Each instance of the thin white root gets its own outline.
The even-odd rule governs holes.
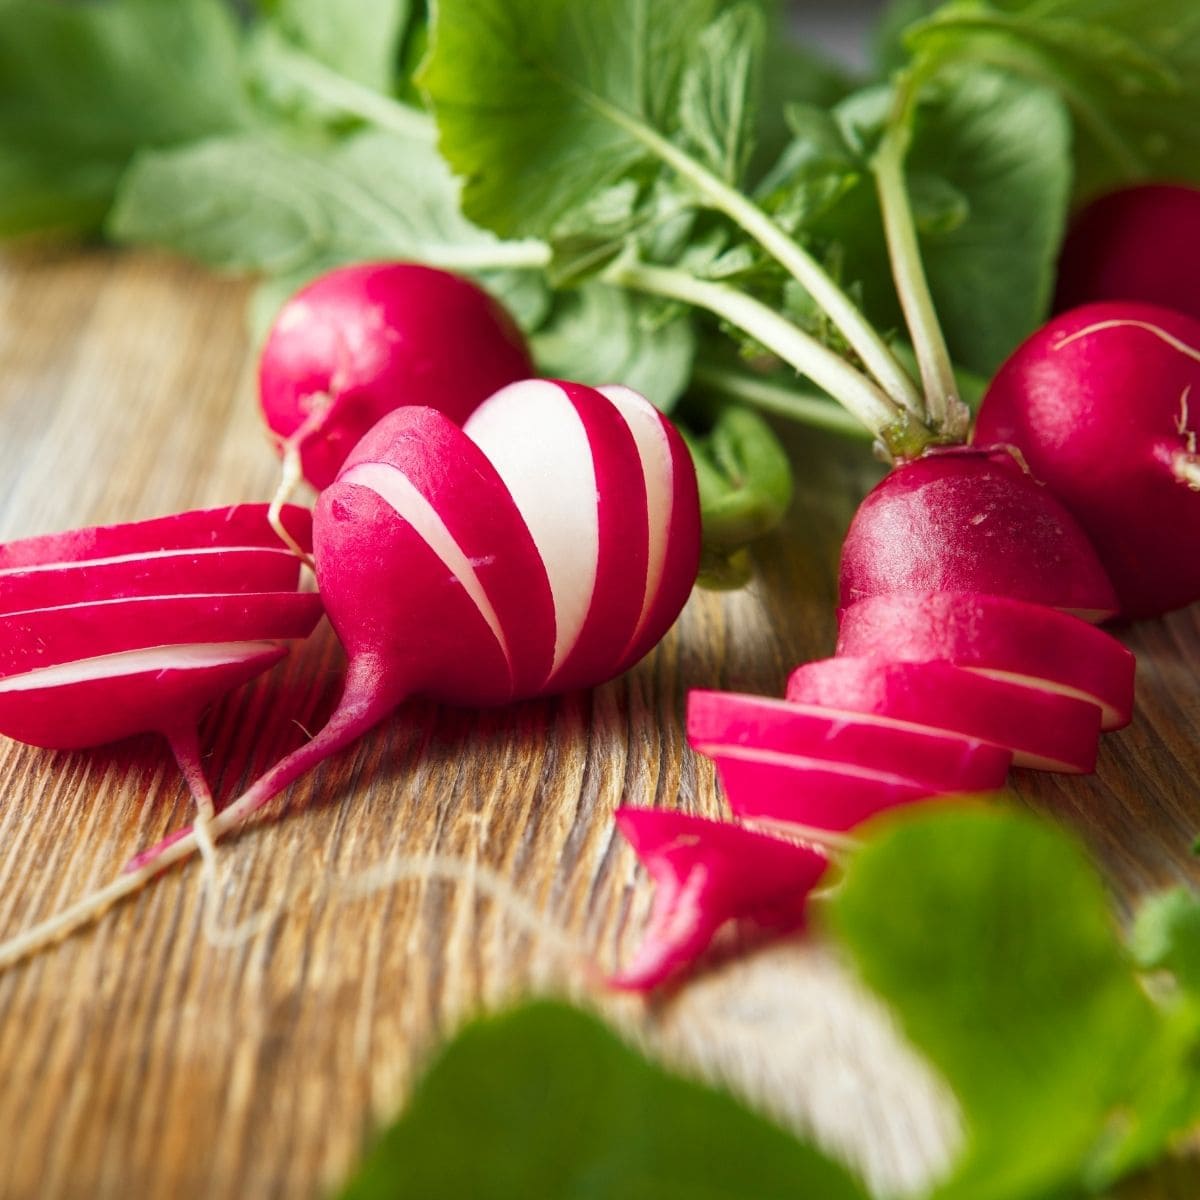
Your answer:
[[[268,513],[268,520],[273,530],[288,547],[310,570],[315,568],[313,559],[295,540],[282,522],[282,510],[303,479],[299,443],[292,438],[283,443],[283,456],[280,480],[276,491],[270,502]]]
[[[1200,457],[1194,454],[1180,453],[1173,459],[1172,468],[1175,478],[1191,490],[1200,492]]]
[[[1109,319],[1092,324],[1061,338],[1053,344],[1052,349],[1057,352],[1076,341],[1110,329],[1129,328],[1139,329],[1156,337],[1170,347],[1187,357],[1200,362],[1200,349],[1174,336],[1159,326],[1149,322],[1132,319]]]

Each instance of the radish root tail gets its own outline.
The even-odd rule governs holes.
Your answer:
[[[333,408],[333,397],[321,392],[310,398],[311,408],[307,417],[291,435],[279,441],[278,446],[282,458],[280,479],[276,491],[269,504],[268,520],[272,528],[293,553],[310,568],[314,568],[313,559],[295,540],[282,523],[282,510],[303,480],[302,447],[307,440],[322,430]]]

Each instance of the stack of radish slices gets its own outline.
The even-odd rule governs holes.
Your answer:
[[[789,679],[786,699],[696,690],[689,698],[687,729],[691,746],[713,759],[734,817],[757,828],[754,836],[788,847],[794,858],[792,879],[762,864],[788,852],[767,852],[759,841],[739,864],[730,858],[728,827],[697,820],[671,828],[674,849],[642,836],[629,839],[658,881],[668,880],[634,964],[613,982],[640,990],[660,984],[691,962],[722,923],[735,917],[766,925],[765,913],[796,912],[817,879],[811,857],[878,812],[927,798],[992,790],[1003,786],[1010,764],[1033,769],[1080,773],[1093,770],[1100,733],[1129,723],[1133,706],[1134,658],[1124,646],[1076,613],[1102,620],[1115,612],[1115,598],[1099,562],[1076,522],[1007,455],[968,449],[897,467],[861,506],[843,548],[841,628],[835,657],[798,666]],[[687,863],[687,878],[667,877],[662,862]],[[907,543],[889,551],[890,540],[906,534]],[[969,580],[969,590],[950,586],[955,578]],[[1055,596],[1056,562],[1065,567]]]
[[[80,750],[144,732],[160,732],[168,739],[201,811],[211,813],[211,799],[200,763],[196,729],[201,712],[213,700],[269,668],[286,653],[285,641],[309,635],[323,614],[318,595],[300,590],[300,560],[280,542],[267,520],[267,505],[242,505],[14,541],[0,545],[0,733],[40,747]],[[311,546],[311,517],[305,509],[289,507],[283,515],[288,531],[298,543]]]

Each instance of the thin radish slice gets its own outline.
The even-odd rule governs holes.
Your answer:
[[[1094,770],[1100,730],[1100,710],[1093,704],[1073,697],[992,678],[945,662],[891,662],[881,658],[846,656],[802,664],[788,677],[787,700],[850,713],[871,714],[880,720],[897,721],[978,738],[1011,751],[1015,766],[1059,772],[1084,773]]]
[[[887,809],[959,790],[965,791],[988,790],[992,788],[936,789],[904,775],[797,755],[733,746],[714,746],[707,752],[713,760],[732,812],[739,818],[795,827],[795,832],[817,837],[825,831],[843,832]]]
[[[685,443],[673,425],[647,399],[626,386],[610,385],[596,389],[615,405],[633,433],[642,465],[650,519],[646,584],[641,612],[620,669],[624,670],[644,656],[659,641],[684,607],[698,572],[701,548],[701,528],[698,489],[693,461]]]
[[[1003,785],[1012,755],[996,746],[962,734],[941,732],[902,722],[758,696],[724,692],[693,690],[688,697],[687,731],[690,745],[709,756],[731,747],[801,756],[810,761],[843,765],[852,770],[863,769],[901,777],[931,791],[989,790]]]
[[[556,628],[555,654],[547,688],[559,691],[596,683],[617,673],[642,612],[649,541],[646,488],[634,435],[613,403],[590,387],[557,381],[530,380],[510,385],[485,401],[464,424],[464,432],[481,448],[504,481],[526,523],[544,563],[554,601]]]
[[[0,543],[0,571],[48,564],[118,558],[161,551],[221,547],[249,547],[280,548],[280,539],[267,521],[267,504],[244,504],[205,510],[197,510],[131,523],[94,527]],[[283,512],[284,523],[291,535],[304,547],[311,547],[312,514],[303,507],[288,505]]]
[[[252,592],[294,591],[299,583],[300,562],[292,552],[282,548],[218,547],[201,550],[166,550],[104,559],[44,564],[0,571],[0,614],[93,601],[173,594],[222,594]]]
[[[657,885],[652,913],[634,960],[609,980],[611,987],[645,992],[662,985],[694,963],[723,925],[732,920],[743,920],[780,933],[802,926],[808,897],[829,863],[820,852],[735,825],[662,810],[623,808],[616,812],[616,823]]]
[[[31,745],[54,749],[84,749],[145,732],[160,732],[170,736],[183,725],[194,724],[204,706],[274,665],[286,654],[286,647],[269,642],[244,642],[224,644],[165,646],[86,659],[0,679],[0,734]]]
[[[935,592],[878,596],[859,601],[842,612],[837,652],[838,656],[870,656],[894,662],[941,660],[1004,681],[1085,700],[1100,706],[1102,730],[1123,728],[1132,717],[1135,657],[1113,637],[1079,619],[1044,606],[997,596],[966,593]]]

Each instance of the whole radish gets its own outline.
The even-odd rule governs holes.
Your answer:
[[[460,425],[481,401],[506,384],[533,375],[533,367],[521,333],[502,306],[474,282],[445,271],[408,262],[376,262],[339,267],[308,284],[287,301],[275,319],[262,349],[258,375],[260,404],[267,424],[284,448],[296,442],[304,478],[318,490],[331,483],[351,449],[378,420],[401,404],[436,407]]]
[[[1168,309],[1133,303],[1090,304],[1058,316],[1022,344],[998,372],[983,400],[976,426],[975,441],[985,444],[1006,443],[1018,448],[1035,476],[1052,489],[1085,528],[1118,594],[1121,612],[1130,617],[1153,616],[1200,599],[1200,445],[1200,321]]]
[[[384,719],[403,699],[418,695],[465,706],[499,704],[600,682],[625,669],[673,623],[696,575],[699,559],[699,505],[692,461],[678,433],[642,397],[621,388],[611,394],[569,383],[531,380],[505,388],[482,407],[477,428],[479,444],[437,409],[405,407],[389,414],[353,449],[334,483],[322,491],[314,513],[313,550],[322,600],[349,659],[341,700],[327,723],[309,742],[274,766],[207,826],[214,838],[234,828],[296,778]],[[196,833],[187,829],[141,855],[115,883],[0,948],[0,965],[15,961],[85,921],[197,848]]]
[[[1077,522],[1047,488],[1036,482],[1008,451],[985,447],[935,449],[892,470],[861,503],[850,525],[842,550],[840,576],[841,605],[848,606],[869,596],[901,592],[958,591],[1003,595],[1064,609],[1090,620],[1104,620],[1117,610],[1117,597],[1094,550]]]
[[[1060,256],[1055,310],[1062,311],[1087,303],[1116,300],[1143,302],[1176,310],[1200,320],[1200,188],[1183,184],[1159,183],[1129,186],[1099,197],[1083,209],[1072,222]]]

